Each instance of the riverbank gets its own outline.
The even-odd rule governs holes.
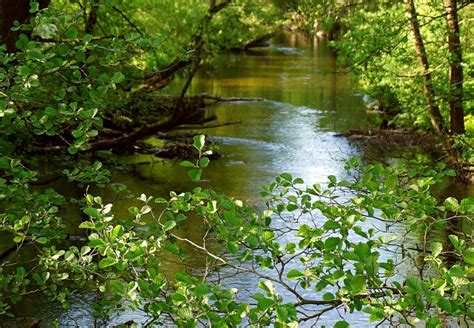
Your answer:
[[[252,98],[261,96],[266,101],[250,102],[221,102],[205,110],[205,116],[216,116],[211,128],[194,127],[179,132],[194,134],[206,133],[212,141],[222,149],[222,157],[210,163],[203,173],[201,181],[197,184],[190,182],[186,174],[186,168],[180,167],[176,161],[143,161],[140,155],[129,155],[137,160],[133,166],[133,170],[112,172],[110,185],[123,182],[134,197],[128,198],[118,197],[108,186],[104,188],[79,188],[71,183],[58,182],[52,186],[63,194],[83,197],[85,192],[103,197],[104,203],[113,203],[114,224],[120,222],[124,224],[131,215],[128,209],[143,206],[141,195],[166,197],[195,189],[211,187],[219,193],[224,193],[258,208],[265,207],[265,200],[257,196],[261,188],[283,172],[302,178],[310,186],[314,184],[328,185],[327,176],[332,176],[339,181],[349,178],[343,164],[353,156],[371,157],[380,161],[391,161],[394,154],[360,149],[352,144],[348,138],[338,136],[350,129],[367,130],[371,127],[362,98],[355,91],[356,84],[348,76],[339,72],[334,53],[323,43],[317,43],[300,36],[291,34],[276,39],[273,47],[228,57],[227,62],[211,74],[204,72],[198,75],[190,91],[196,95],[206,92],[224,97]],[[43,319],[43,323],[48,324],[56,317],[61,325],[76,324],[82,326],[91,326],[94,322],[90,305],[95,299],[83,295],[68,311],[45,300],[28,300],[28,306],[22,306],[23,315]],[[239,290],[239,300],[250,300],[259,282],[258,276],[232,276],[225,281],[228,286]],[[200,217],[191,217],[179,223],[179,235],[200,243],[206,235],[205,226]],[[145,322],[146,318],[141,311],[126,311],[118,313],[110,320],[110,326],[132,321],[138,323]],[[187,267],[175,257],[164,256],[166,275],[173,276]],[[206,262],[202,255],[190,246],[188,257],[194,270],[206,268]],[[348,315],[348,319],[354,325],[367,325],[367,316],[363,313]],[[321,321],[330,326],[340,319],[336,312],[323,317]],[[71,210],[63,215],[80,223],[84,214]],[[137,227],[137,231],[145,230],[154,223],[153,218],[147,216],[145,225]],[[443,188],[446,194],[453,195],[457,186],[450,185]],[[283,291],[280,295],[285,299],[291,300],[292,295]],[[283,221],[275,220],[274,225],[284,225]],[[314,224],[323,223],[318,215]],[[229,122],[241,122],[237,124],[224,124]],[[45,314],[44,308],[52,309]]]

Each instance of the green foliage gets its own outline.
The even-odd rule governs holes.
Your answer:
[[[199,181],[201,178],[202,170],[209,165],[209,160],[206,156],[212,155],[212,150],[204,151],[205,141],[205,135],[198,135],[193,138],[194,141],[193,146],[198,152],[198,156],[195,163],[188,161],[184,161],[179,164],[182,166],[191,168],[187,173],[191,180],[195,182]]]
[[[34,150],[44,143],[45,138],[66,147],[70,155],[75,155],[88,149],[91,141],[97,140],[105,120],[110,120],[112,116],[119,116],[131,93],[126,89],[139,86],[140,80],[178,60],[185,61],[193,60],[196,36],[201,32],[205,47],[204,60],[210,61],[217,55],[234,47],[238,47],[274,29],[274,10],[263,0],[240,0],[234,2],[216,15],[203,32],[201,24],[209,8],[209,3],[201,1],[173,1],[132,1],[125,3],[121,1],[105,1],[93,5],[94,1],[86,1],[84,6],[73,2],[55,1],[47,8],[37,12],[28,24],[19,25],[14,28],[20,35],[16,44],[18,51],[15,55],[0,51],[0,85],[2,92],[0,103],[0,127],[3,133],[0,143],[7,152],[12,154],[18,149]],[[83,27],[89,25],[88,18],[95,11],[97,16],[97,23],[85,31]]]
[[[445,170],[400,171],[378,164],[361,168],[359,160],[353,159],[345,166],[348,173],[358,170],[352,179],[342,180],[330,175],[326,184],[306,186],[303,180],[284,172],[260,192],[268,207],[261,211],[245,205],[242,201],[199,187],[187,192],[170,192],[169,197],[157,198],[143,194],[136,199],[141,205],[129,207],[129,216],[115,218],[112,205],[88,192],[89,185],[107,186],[110,182],[110,171],[92,156],[85,154],[101,136],[103,125],[126,100],[135,81],[177,60],[193,60],[196,35],[202,35],[204,61],[209,61],[221,52],[245,43],[271,29],[275,9],[265,1],[235,0],[203,27],[202,22],[210,7],[205,1],[119,1],[54,2],[42,11],[34,1],[30,11],[36,14],[30,22],[13,27],[20,32],[15,55],[0,49],[0,128],[2,132],[0,139],[0,232],[5,248],[0,259],[0,316],[12,314],[10,307],[28,295],[41,292],[68,308],[71,294],[89,291],[96,296],[93,306],[95,316],[104,320],[125,309],[143,310],[155,325],[170,317],[177,326],[211,325],[221,327],[242,325],[291,327],[329,311],[343,308],[350,312],[364,311],[374,321],[388,320],[411,324],[423,319],[429,327],[440,325],[437,317],[446,316],[473,319],[473,282],[474,248],[461,234],[450,233],[448,243],[427,238],[437,229],[443,229],[456,220],[473,221],[473,199],[438,201],[431,193],[431,186],[453,173]],[[84,189],[84,199],[73,204],[81,206],[83,221],[77,225],[87,238],[84,242],[65,243],[67,231],[61,214],[67,200],[53,190],[33,187],[40,174],[30,168],[30,153],[53,150],[64,149],[60,172]],[[228,289],[215,278],[223,267],[256,281],[255,291],[248,300],[242,300],[235,288]],[[210,165],[203,135],[193,139],[197,160],[181,162],[192,181],[200,182],[203,168]],[[383,69],[372,78],[379,82],[377,91],[404,106],[418,98],[399,93],[416,90],[403,84],[388,89]],[[168,274],[165,261],[170,258],[186,267],[194,256],[205,260],[201,272]],[[191,218],[199,219],[205,232],[199,241],[183,237],[179,228]],[[385,33],[382,46],[389,46],[395,29],[377,30],[378,26],[357,21],[362,32]],[[369,44],[358,52],[350,43],[344,50],[354,50],[355,59],[378,53],[376,44]],[[403,69],[412,64],[404,49],[397,60],[388,63]],[[385,23],[401,20],[401,13],[396,10],[375,18]],[[397,225],[404,232],[397,237],[380,229],[380,224]],[[422,236],[422,248],[414,253],[404,241]],[[400,269],[401,263],[413,259],[418,275]],[[98,23],[85,30],[90,13],[96,11]],[[32,260],[22,264],[21,255],[32,253]],[[387,257],[395,249],[403,259]],[[125,191],[124,185],[114,184],[111,189]],[[348,322],[340,320],[335,327],[348,327]]]
[[[21,210],[10,223],[11,230],[21,237],[25,226],[30,224],[27,238],[39,248],[39,265],[31,272],[20,267],[15,271],[2,274],[1,290],[8,291],[10,302],[2,303],[2,311],[7,311],[9,303],[18,301],[31,288],[35,288],[67,307],[69,296],[77,290],[88,290],[99,295],[94,306],[96,316],[105,319],[125,308],[142,309],[157,323],[169,314],[178,326],[216,325],[232,326],[241,325],[245,316],[250,323],[262,325],[291,326],[318,313],[343,307],[352,312],[362,311],[368,313],[372,321],[390,320],[413,324],[418,320],[425,320],[427,326],[437,325],[432,316],[473,317],[472,274],[474,262],[474,249],[458,235],[449,235],[450,244],[425,239],[434,231],[456,220],[473,221],[473,199],[456,200],[450,197],[439,203],[431,194],[431,186],[453,173],[449,171],[400,171],[378,164],[360,168],[360,160],[354,159],[346,164],[346,170],[355,174],[352,180],[341,180],[329,175],[326,188],[320,185],[305,186],[303,180],[284,173],[260,192],[269,205],[263,212],[247,207],[240,201],[197,187],[192,192],[170,193],[169,199],[149,197],[143,194],[137,199],[143,205],[130,208],[131,217],[118,219],[114,217],[112,204],[105,204],[101,198],[87,195],[83,204],[83,212],[87,218],[78,227],[87,231],[88,240],[84,245],[58,248],[50,243],[51,231],[47,235],[40,229],[34,235],[37,220],[22,217]],[[207,258],[205,271],[224,266],[260,281],[250,303],[239,301],[237,289],[228,290],[212,280],[179,272],[174,277],[168,278],[162,258],[172,256],[186,265],[189,252],[196,252]],[[178,229],[188,218],[198,216],[207,232],[203,241],[197,242],[181,236]],[[403,262],[413,258],[415,267],[422,268],[423,275],[414,275],[399,269],[397,257],[386,257],[387,252],[396,247],[403,250]],[[373,228],[378,222],[398,226],[406,231],[403,238]],[[423,236],[424,247],[414,253],[403,243],[411,236]],[[201,170],[208,162],[201,156],[194,162],[182,162],[183,166]],[[194,143],[196,150],[203,156],[204,136],[195,136]],[[312,304],[324,307],[308,312],[304,308]],[[14,171],[14,163],[5,161],[4,166]],[[338,321],[336,327],[346,327],[348,322]],[[16,176],[28,173],[17,168]]]
[[[391,112],[399,125],[412,126],[428,129],[430,125],[423,93],[423,81],[405,10],[402,2],[388,3],[374,2],[350,13],[350,29],[335,45],[341,55],[341,61],[352,69],[361,85],[362,90],[386,112]],[[447,34],[444,1],[432,1],[428,2],[414,1],[419,15],[421,32],[429,60],[434,87],[445,121],[449,122],[449,111],[448,102],[450,98],[449,79],[449,64],[451,60],[446,39]],[[464,73],[464,107],[466,115],[470,114],[472,94],[472,74],[468,73],[472,65],[472,51],[467,50],[472,47],[470,35],[473,29],[462,23],[472,18],[472,12],[462,7],[458,12],[461,29],[461,46],[465,49],[463,61]]]

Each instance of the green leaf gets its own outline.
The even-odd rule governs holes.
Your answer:
[[[474,198],[464,198],[466,199],[462,199],[460,205],[460,209],[459,209],[462,213],[473,214],[474,214]]]
[[[83,211],[85,214],[93,218],[99,218],[101,215],[100,211],[95,208],[93,208],[87,207],[89,208],[85,208]]]
[[[136,301],[137,295],[136,289],[138,288],[138,283],[135,281],[133,281],[129,283],[127,287],[128,287],[128,291],[127,294],[133,302],[135,299]]]
[[[428,320],[427,320],[426,324],[426,328],[437,328],[441,327],[441,322],[439,318],[437,317],[433,316]]]
[[[447,210],[452,211],[457,211],[459,208],[459,204],[457,199],[453,197],[448,197],[443,203]]]
[[[200,180],[201,176],[201,170],[196,168],[194,169],[192,169],[187,172],[188,176],[190,177],[193,182],[196,182]]]
[[[112,77],[112,82],[116,83],[120,83],[124,81],[125,79],[125,75],[121,72],[116,72]]]
[[[305,277],[304,273],[298,270],[294,269],[291,269],[287,274],[287,278],[290,280],[297,280]]]
[[[438,304],[439,308],[448,313],[451,313],[452,311],[452,305],[449,299],[445,298],[441,298],[438,302]]]
[[[210,162],[210,160],[206,157],[204,157],[200,159],[199,164],[200,167],[203,168],[207,167]]]
[[[172,253],[172,254],[179,255],[181,254],[181,250],[178,245],[174,244],[166,244],[164,248],[168,251]]]
[[[267,298],[263,295],[261,293],[257,293],[252,297],[258,301],[257,308],[260,310],[265,310],[273,306],[274,302],[272,299]]]
[[[365,291],[366,280],[367,279],[363,276],[358,275],[347,279],[347,283],[348,283],[353,295],[358,294],[364,291]]]
[[[275,287],[273,286],[272,282],[267,280],[268,281],[260,282],[259,281],[259,285],[258,283],[259,288],[263,290],[267,293],[269,294],[273,294],[274,292]]]
[[[350,327],[349,323],[346,321],[342,320],[335,323],[334,328],[346,328]]]
[[[294,243],[288,243],[287,245],[286,243],[285,249],[286,253],[290,254],[294,254],[296,249],[296,244]]]
[[[441,243],[437,242],[433,242],[431,245],[431,249],[432,255],[433,257],[437,257],[442,251],[443,247]]]
[[[31,0],[30,5],[29,13],[33,13],[32,14],[39,11],[39,2],[33,1],[32,2]]]
[[[74,39],[78,37],[78,29],[74,27],[72,27],[68,29],[65,34],[66,38],[70,39]]]
[[[370,257],[371,253],[369,245],[365,243],[359,243],[354,247],[354,251],[356,255],[357,255],[360,261],[360,262],[364,262]]]
[[[103,269],[104,268],[109,267],[117,263],[116,259],[108,257],[107,258],[103,258],[99,263],[99,268]]]
[[[331,251],[335,250],[338,246],[341,240],[339,237],[328,237],[324,243],[325,250],[330,251]]]
[[[390,189],[394,189],[398,184],[398,177],[394,175],[390,175],[392,176],[387,176],[385,182],[385,186]]]
[[[455,248],[458,249],[459,245],[460,245],[458,236],[454,235],[453,236],[452,234],[448,236],[449,239]]]
[[[278,306],[277,308],[276,306],[276,313],[279,320],[285,322],[288,320],[288,310],[287,308],[282,306]]]
[[[72,155],[76,154],[79,150],[79,148],[74,146],[70,146],[72,147],[68,147],[68,152]]]
[[[135,260],[140,257],[145,253],[145,249],[140,247],[135,247],[135,246],[131,248],[124,254],[124,258],[128,260]]]
[[[327,220],[323,226],[324,229],[327,230],[337,230],[341,228],[340,224],[337,222],[333,220]]]
[[[73,130],[71,133],[75,138],[79,138],[84,135],[84,131],[79,129],[75,129],[77,130]]]
[[[201,284],[195,287],[194,294],[197,296],[203,296],[208,294],[213,290],[207,285],[205,284]]]
[[[466,249],[464,252],[464,262],[471,265],[474,265],[474,248],[471,247],[471,248]]]
[[[112,35],[117,36],[121,35],[120,34],[120,29],[116,26],[112,26],[111,31]]]
[[[165,223],[163,228],[165,232],[173,229],[176,225],[176,221],[172,220],[170,220]]]
[[[191,284],[194,282],[192,277],[188,274],[184,272],[177,272],[175,275],[175,279],[180,282],[183,282],[187,284]]]
[[[91,131],[87,131],[86,136],[92,138],[98,136],[98,131],[96,130],[89,130]]]
[[[237,243],[235,242],[228,242],[227,245],[227,249],[233,254],[237,254],[239,249]]]
[[[258,246],[259,242],[259,238],[255,235],[251,235],[247,237],[246,240],[249,244],[250,247],[254,249]]]
[[[79,228],[84,229],[95,229],[95,227],[96,227],[94,223],[89,221],[86,221],[82,222],[79,226]]]
[[[48,238],[44,237],[39,237],[41,238],[36,238],[38,239],[34,240],[40,244],[46,244],[48,242]]]
[[[111,288],[116,292],[120,294],[125,294],[125,293],[127,290],[127,285],[121,281],[119,280],[109,280],[108,282]]]
[[[448,271],[450,276],[455,277],[461,278],[465,277],[466,273],[459,265],[453,265]]]
[[[295,180],[294,178],[293,184],[304,184],[304,180],[300,178],[296,178]]]
[[[414,276],[412,277],[408,277],[406,280],[406,284],[411,292],[413,295],[422,291],[422,282],[420,279],[420,278]]]
[[[299,208],[298,205],[294,204],[288,204],[287,206],[287,210],[288,212],[292,212],[298,209]]]
[[[124,226],[118,225],[113,228],[111,235],[112,238],[117,238],[123,235],[124,231],[123,227]]]
[[[193,137],[194,142],[193,146],[199,151],[201,151],[203,148],[205,144],[205,135],[198,135]]]
[[[285,180],[291,182],[292,180],[292,175],[288,173],[283,173],[279,175],[281,176],[279,177],[281,177]]]
[[[335,297],[333,293],[327,292],[322,296],[322,297],[324,301],[331,301],[335,299]]]
[[[21,66],[20,65],[19,70],[20,75],[21,75],[25,76],[30,74],[31,72],[31,68],[27,66]]]
[[[224,218],[226,222],[233,226],[237,226],[241,225],[242,221],[236,214],[234,211],[225,211],[224,214]]]
[[[179,165],[183,167],[190,167],[197,168],[197,166],[193,163],[189,161],[181,161]]]

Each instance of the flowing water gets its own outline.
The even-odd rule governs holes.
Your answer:
[[[286,172],[304,179],[306,183],[324,183],[328,174],[340,178],[344,177],[343,163],[353,155],[364,155],[338,134],[349,129],[363,129],[369,126],[362,96],[355,93],[355,82],[336,65],[336,57],[326,44],[310,41],[300,35],[288,34],[275,39],[271,47],[236,55],[229,56],[212,72],[204,73],[197,77],[191,89],[192,94],[204,92],[223,97],[260,97],[267,100],[258,102],[220,103],[211,110],[219,119],[211,124],[223,124],[218,127],[187,132],[207,134],[212,141],[220,146],[222,158],[212,161],[208,169],[204,172],[202,185],[209,186],[218,191],[254,204],[259,202],[257,197],[262,185],[271,182],[279,173]],[[114,179],[126,184],[136,194],[165,195],[171,190],[181,191],[192,189],[195,185],[189,182],[184,169],[178,167],[176,162],[156,160],[150,163],[150,156],[142,155],[127,159],[137,163],[133,172],[117,172]],[[71,309],[64,311],[46,301],[30,300],[23,306],[23,317],[43,317],[45,326],[53,318],[59,318],[62,326],[92,326],[87,296],[78,296]],[[258,282],[255,278],[243,279],[241,277],[227,283],[242,290],[245,299],[246,291],[254,292]],[[199,238],[202,233],[200,222],[190,220],[182,229],[182,233],[190,238]],[[134,202],[134,200],[114,201],[115,216],[120,217]],[[141,313],[124,313],[115,320],[115,324],[130,320],[142,321]],[[340,319],[338,313],[324,315],[319,324],[331,325]],[[362,315],[347,317],[356,327],[368,319]],[[170,264],[168,268],[171,272],[178,270],[179,266]],[[56,189],[68,189],[67,185],[57,184]],[[472,195],[472,190],[463,193]]]

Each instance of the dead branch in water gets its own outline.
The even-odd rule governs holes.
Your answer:
[[[195,106],[181,106],[180,109],[174,111],[157,122],[147,123],[134,127],[132,131],[127,132],[118,130],[114,126],[114,129],[106,128],[101,129],[101,133],[103,132],[102,138],[91,142],[80,151],[83,152],[92,152],[100,150],[119,148],[133,143],[148,136],[153,135],[159,132],[166,132],[171,130],[200,129],[205,129],[237,124],[241,121],[210,125],[203,124],[216,120],[216,116],[202,117],[202,113],[200,110],[206,106],[205,100],[211,101],[206,104],[209,105],[220,102],[243,102],[266,101],[264,98],[251,98],[239,97],[225,98],[204,93],[196,96],[189,97],[189,101],[195,103]],[[54,145],[36,146],[29,149],[34,153],[55,153],[67,151],[69,145]]]
[[[173,130],[179,130],[204,129],[215,128],[225,126],[239,124],[243,122],[241,121],[235,121],[231,122],[228,122],[220,124],[210,125],[183,125],[176,128]]]
[[[201,97],[204,99],[207,99],[212,100],[216,102],[255,102],[266,101],[266,99],[262,98],[255,98],[237,97],[225,98],[208,94],[207,93],[203,93],[196,96]]]

